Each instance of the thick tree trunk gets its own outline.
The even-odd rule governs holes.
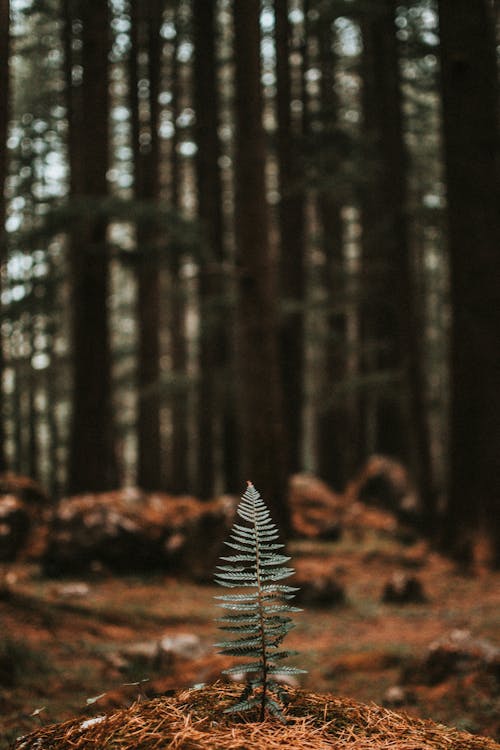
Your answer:
[[[9,113],[10,68],[9,64],[10,56],[10,13],[9,0],[0,0],[0,296],[2,289],[2,276],[7,257],[5,225],[6,213],[5,196],[4,192],[8,169],[7,150],[7,141]],[[4,358],[3,339],[0,332],[0,414],[2,414],[4,401],[3,388],[3,375],[5,364]],[[4,420],[0,418],[0,472],[6,471]]]
[[[363,109],[363,128],[368,167],[362,191],[362,239],[365,312],[362,325],[364,345],[366,352],[364,370],[368,374],[378,371],[392,376],[395,381],[378,392],[365,395],[365,417],[368,427],[367,450],[381,452],[405,458],[408,454],[403,416],[401,378],[402,359],[398,334],[400,312],[397,299],[399,255],[407,252],[407,240],[403,221],[406,187],[401,174],[403,164],[394,175],[391,170],[400,153],[400,94],[394,101],[396,69],[395,45],[394,0],[384,0],[379,6],[368,9],[362,21],[363,51],[362,67],[363,73],[362,105]]]
[[[488,0],[479,0],[472,4],[465,0],[439,0],[441,51],[444,146],[447,186],[452,314],[451,339],[451,409],[450,482],[444,541],[458,558],[470,556],[473,536],[479,517],[483,521],[495,549],[496,565],[500,564],[500,517],[498,505],[500,494],[500,401],[498,352],[500,348],[500,288],[498,284],[498,252],[500,245],[498,203],[499,174],[498,105],[498,85],[493,14]]]
[[[160,161],[158,128],[159,122],[159,96],[162,46],[160,34],[162,14],[162,0],[131,0],[132,44],[130,58],[130,90],[133,148],[135,173],[134,196],[137,201],[146,202],[148,217],[138,218],[136,230],[138,259],[137,280],[138,358],[138,421],[137,425],[138,453],[137,482],[139,486],[149,490],[158,489],[161,485],[161,446],[160,413],[161,403],[159,390],[160,368],[159,362],[160,354],[159,336],[160,318],[160,271],[158,259],[158,232],[150,209],[159,199],[159,167]],[[146,108],[138,95],[139,80],[146,78],[149,83]],[[140,61],[142,55],[147,55],[147,65],[139,73]]]
[[[304,332],[305,272],[304,249],[305,222],[304,197],[301,187],[296,148],[296,139],[292,129],[291,108],[290,33],[288,15],[289,5],[288,0],[274,0],[275,20],[277,92],[277,151],[279,170],[280,199],[279,210],[281,301],[283,308],[281,312],[282,320],[280,328],[281,350],[281,371],[282,375],[288,457],[288,473],[298,472],[301,467],[301,455],[304,377]]]
[[[363,262],[366,273],[365,297],[371,298],[364,322],[365,343],[376,348],[369,364],[376,370],[394,374],[394,385],[374,397],[372,404],[375,432],[375,449],[410,461],[421,494],[426,527],[431,527],[435,511],[435,495],[433,486],[427,418],[424,394],[423,363],[407,215],[407,159],[403,133],[401,90],[395,20],[396,0],[385,0],[383,8],[375,7],[363,22],[364,66],[364,130],[372,155],[362,203],[363,235]]]
[[[219,164],[220,146],[218,131],[219,106],[216,73],[216,4],[211,0],[193,0],[194,72],[194,106],[196,114],[195,135],[197,145],[196,168],[198,215],[203,230],[203,246],[199,266],[199,306],[200,310],[199,363],[200,384],[198,395],[198,461],[197,492],[202,497],[210,497],[215,490],[216,456],[216,429],[218,424],[227,430],[226,405],[217,400],[217,382],[224,373],[228,357],[227,322],[223,314],[222,301],[224,290],[222,275],[222,264],[224,260],[223,238],[222,190]]]
[[[241,424],[242,464],[245,479],[254,480],[272,509],[273,516],[286,536],[289,529],[289,515],[286,500],[287,481],[277,336],[276,290],[274,260],[271,256],[268,233],[269,227],[265,180],[265,139],[262,121],[262,98],[260,80],[260,30],[259,26],[260,4],[258,0],[239,0],[234,7],[235,80],[236,87],[235,196],[235,232],[237,255],[238,292],[237,311],[237,387]]]
[[[324,378],[325,384],[334,392],[336,383],[345,379],[347,375],[346,362],[346,314],[339,309],[339,297],[345,296],[345,267],[343,253],[343,233],[340,198],[333,191],[331,186],[336,176],[331,165],[336,162],[331,153],[337,148],[338,128],[338,103],[334,87],[336,62],[333,51],[334,40],[330,23],[320,18],[318,24],[318,34],[319,66],[321,71],[320,94],[322,125],[322,138],[325,167],[322,177],[327,185],[318,191],[318,212],[321,228],[321,239],[325,262],[326,276],[327,305],[336,308],[327,312],[327,335]],[[338,490],[342,490],[347,480],[356,470],[355,451],[357,440],[357,427],[354,409],[348,413],[348,400],[344,398],[325,405],[318,415],[318,462],[320,476]]]
[[[82,26],[82,59],[83,77],[81,87],[81,107],[70,106],[70,163],[77,173],[72,176],[73,197],[79,199],[82,213],[70,238],[70,259],[72,290],[73,408],[70,439],[68,488],[71,493],[105,490],[116,486],[118,480],[116,463],[111,395],[111,363],[107,304],[109,287],[108,251],[106,241],[107,219],[99,212],[100,202],[107,197],[108,139],[108,78],[109,28],[107,0],[98,0],[92,3],[82,3],[80,7]]]

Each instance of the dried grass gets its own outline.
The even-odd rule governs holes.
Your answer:
[[[217,683],[203,688],[180,691],[173,696],[133,704],[130,708],[92,719],[76,719],[39,729],[20,739],[11,747],[16,750],[167,750],[299,750],[500,750],[500,745],[490,739],[469,734],[428,721],[411,718],[373,704],[369,705],[329,695],[290,690],[286,725],[272,719],[259,723],[251,715],[239,721],[223,714],[223,708],[233,702],[238,693],[238,688]]]

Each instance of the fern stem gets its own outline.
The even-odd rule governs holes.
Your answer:
[[[260,554],[259,536],[257,532],[257,523],[255,507],[254,503],[253,517],[254,529],[256,544],[256,574],[258,601],[258,606],[260,629],[261,641],[262,681],[262,689],[260,709],[260,721],[264,721],[265,717],[265,712],[267,693],[267,674],[268,670],[267,661],[267,651],[265,637],[264,608],[263,604],[262,593]]]

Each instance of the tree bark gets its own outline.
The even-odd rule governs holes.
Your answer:
[[[200,383],[198,395],[198,463],[197,492],[202,498],[210,497],[215,490],[216,466],[215,458],[217,423],[227,430],[226,405],[217,400],[217,383],[228,364],[228,338],[222,304],[224,289],[222,274],[222,265],[224,260],[223,237],[222,193],[219,163],[220,145],[218,133],[219,105],[218,89],[216,77],[217,67],[215,43],[216,39],[216,3],[212,0],[193,0],[194,78],[194,106],[196,115],[195,136],[197,145],[196,162],[196,183],[199,220],[202,226],[203,244],[199,266],[199,306],[201,323],[199,337],[199,365]]]
[[[70,163],[75,169],[72,179],[72,198],[77,199],[81,214],[70,237],[70,260],[72,292],[73,406],[69,453],[68,491],[72,493],[107,490],[116,486],[118,481],[115,449],[111,386],[111,361],[107,304],[109,288],[109,268],[106,238],[107,220],[101,203],[107,196],[108,140],[108,75],[109,29],[108,4],[106,0],[97,0],[92,3],[81,2],[78,13],[82,24],[82,69],[81,96],[75,97],[69,109],[69,129]]]
[[[237,326],[237,383],[242,451],[242,465],[246,479],[254,481],[271,507],[274,519],[286,536],[289,529],[289,514],[286,499],[287,483],[277,334],[276,287],[274,260],[270,254],[268,213],[265,179],[265,136],[262,121],[262,97],[260,81],[260,3],[256,0],[241,0],[234,4],[235,94],[235,228],[238,295],[236,316]]]
[[[472,554],[473,536],[481,520],[493,543],[496,565],[500,565],[500,518],[498,510],[500,491],[500,472],[498,458],[500,451],[500,406],[499,373],[500,289],[498,283],[498,250],[500,246],[498,211],[499,172],[498,105],[498,81],[493,13],[488,0],[479,0],[473,5],[464,0],[439,0],[441,46],[442,90],[445,164],[446,168],[452,317],[450,350],[451,354],[450,474],[448,504],[445,522],[444,544],[466,563]]]
[[[367,173],[362,189],[362,243],[365,310],[362,325],[365,373],[382,372],[395,380],[375,393],[367,393],[365,400],[365,417],[368,427],[367,452],[378,451],[403,458],[408,456],[402,405],[401,371],[402,361],[398,335],[398,307],[396,297],[398,278],[398,254],[407,252],[405,228],[402,221],[406,192],[406,187],[399,170],[393,176],[391,169],[400,154],[400,94],[394,102],[394,53],[395,33],[393,0],[383,0],[379,7],[368,8],[362,20],[363,56],[362,60],[363,86],[362,92],[363,130],[367,155]],[[396,193],[402,187],[403,194]]]
[[[302,422],[304,393],[304,333],[305,271],[304,248],[305,224],[304,196],[300,183],[299,167],[297,157],[297,140],[292,128],[291,109],[290,33],[288,15],[289,5],[288,0],[275,0],[275,28],[277,93],[276,98],[278,127],[277,132],[277,149],[280,197],[279,211],[281,300],[282,307],[280,333],[283,394],[285,405],[286,440],[288,451],[288,475],[301,469]]]
[[[23,473],[24,467],[23,461],[24,455],[23,426],[25,422],[25,416],[23,412],[23,399],[24,387],[22,373],[22,361],[20,357],[13,357],[14,363],[14,383],[12,405],[12,418],[14,426],[14,457],[12,461],[14,472],[19,474]]]
[[[0,297],[2,290],[2,279],[7,258],[7,247],[5,225],[6,214],[5,193],[5,187],[8,170],[7,143],[9,116],[10,75],[10,7],[9,0],[0,0]],[[0,414],[3,413],[4,396],[3,391],[3,374],[5,366],[5,358],[2,335],[0,333]],[[0,419],[0,473],[6,470],[4,419]]]
[[[342,207],[340,197],[334,194],[331,186],[335,177],[336,160],[332,154],[338,147],[338,103],[334,88],[336,62],[333,52],[333,35],[329,21],[320,17],[318,21],[318,36],[319,66],[321,71],[320,94],[324,170],[320,177],[326,184],[318,190],[318,212],[321,228],[321,240],[325,263],[326,277],[327,305],[337,309],[327,311],[327,334],[324,381],[334,392],[335,384],[347,378],[346,357],[346,324],[345,313],[339,309],[338,298],[344,296],[345,268],[343,253],[343,232],[341,212]],[[355,447],[357,440],[357,426],[354,408],[349,415],[347,399],[343,398],[324,406],[318,416],[318,461],[320,476],[338,490],[342,490],[348,478],[352,476],[356,468]]]
[[[362,210],[363,232],[363,262],[365,274],[365,298],[370,298],[370,304],[366,309],[364,326],[365,344],[375,347],[370,364],[376,370],[394,375],[394,385],[373,398],[375,426],[375,449],[409,461],[421,494],[425,527],[431,528],[435,512],[435,493],[433,483],[426,407],[424,393],[425,388],[417,303],[407,215],[407,156],[404,141],[398,47],[395,24],[396,0],[385,0],[383,7],[375,6],[363,22],[364,65],[363,92],[364,128],[370,150],[369,175],[363,194]]]
[[[161,443],[160,416],[161,402],[159,389],[160,371],[160,344],[159,339],[160,317],[160,271],[158,253],[158,233],[152,213],[159,200],[159,96],[162,46],[160,34],[162,14],[162,0],[132,0],[131,7],[130,97],[135,178],[134,187],[134,197],[139,203],[139,211],[145,211],[144,215],[139,214],[136,229],[138,262],[137,273],[138,365],[138,417],[137,428],[138,450],[137,482],[140,487],[150,490],[159,489],[161,485]],[[139,79],[148,79],[147,108],[138,96]],[[142,55],[147,55],[147,63],[139,73],[139,60]]]
[[[186,377],[187,372],[186,310],[184,281],[181,277],[181,258],[179,248],[174,245],[171,249],[170,265],[171,293],[170,324],[172,364],[174,376],[181,378]],[[174,493],[186,493],[190,487],[188,454],[189,448],[187,394],[183,389],[179,394],[175,393],[172,400],[172,430],[169,486]],[[178,151],[178,130],[176,125],[180,110],[181,85],[178,56],[179,37],[178,10],[177,4],[175,17],[177,34],[173,45],[171,67],[171,88],[172,92],[171,109],[174,132],[171,143],[170,162],[170,202],[173,209],[181,211],[181,184],[182,176]]]

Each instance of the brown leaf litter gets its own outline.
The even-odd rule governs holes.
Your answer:
[[[500,750],[500,745],[491,739],[474,735],[425,720],[413,718],[373,704],[367,705],[346,698],[288,689],[289,701],[286,711],[287,724],[271,718],[259,723],[249,712],[239,719],[225,715],[222,710],[233,703],[238,694],[238,688],[216,683],[209,686],[180,691],[171,697],[161,697],[138,703],[110,714],[84,719],[80,718],[41,728],[17,740],[11,750],[168,750],[305,750]]]

